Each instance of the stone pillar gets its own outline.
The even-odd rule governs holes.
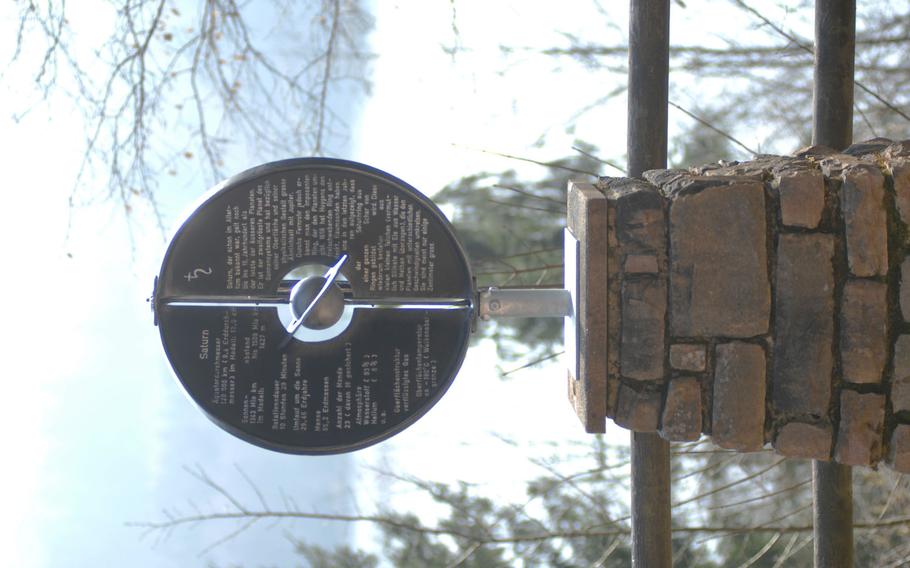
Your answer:
[[[599,184],[609,203],[609,276],[608,415],[627,429],[656,432],[669,441],[693,440],[706,433],[718,446],[751,452],[769,445],[784,456],[872,466],[883,460],[898,471],[910,473],[910,334],[900,335],[910,318],[910,143],[877,139],[849,147],[842,155],[821,146],[805,149],[792,156],[762,156],[748,162],[722,162],[697,168],[649,171],[640,179],[602,178]]]

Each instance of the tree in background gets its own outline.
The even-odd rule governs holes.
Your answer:
[[[670,50],[670,105],[696,121],[699,113],[688,113],[696,106],[712,121],[721,116],[732,134],[747,133],[750,140],[758,140],[754,148],[738,144],[737,155],[715,156],[711,159],[746,157],[754,150],[785,153],[809,144],[811,139],[812,110],[814,1],[806,0],[796,2],[729,0],[725,2],[697,2],[677,0],[674,4],[674,22],[686,17],[701,18],[704,10],[731,9],[751,23],[746,31],[737,26],[715,29],[708,40],[717,47],[706,47],[702,44],[673,44]],[[910,6],[904,3],[878,1],[858,4],[856,40],[854,140],[863,140],[879,136],[897,139],[905,138],[910,124],[910,70],[903,55],[910,49]],[[571,32],[564,33],[564,44],[540,50],[511,46],[503,48],[525,56],[532,53],[564,63],[576,62],[595,72],[614,76],[615,83],[624,84],[627,73],[627,47],[621,29],[611,22],[621,15],[611,9],[602,8],[605,18],[604,34],[596,38],[581,37]],[[595,102],[592,107],[622,92],[614,90]]]
[[[520,180],[514,170],[492,173],[486,172],[470,175],[448,186],[436,195],[434,200],[453,209],[452,221],[471,261],[478,286],[513,287],[563,287],[563,235],[565,224],[567,187],[570,180],[594,182],[599,175],[617,175],[623,169],[611,161],[597,157],[597,147],[583,141],[577,141],[572,155],[542,165],[546,173],[538,180]],[[527,363],[541,362],[560,354],[562,347],[562,321],[550,318],[517,318],[486,322],[474,339],[487,338],[495,340],[500,358],[506,361],[523,360]],[[705,164],[731,154],[733,145],[722,128],[727,128],[726,119],[707,112],[701,122],[695,122],[674,140],[671,167]],[[713,129],[703,126],[710,119]]]
[[[546,174],[540,180],[519,180],[514,169],[496,173],[481,173],[470,175],[443,189],[435,198],[440,204],[450,206],[454,212],[452,221],[472,263],[478,287],[563,287],[563,234],[565,226],[567,184],[570,179],[594,180],[602,165],[591,153],[596,149],[581,142],[575,155],[546,164]],[[541,361],[560,352],[562,339],[562,321],[549,318],[520,318],[486,322],[475,336],[495,339],[500,358],[507,361],[522,358]]]
[[[258,504],[243,502],[201,471],[194,473],[206,487],[224,498],[224,506],[212,505],[214,509],[168,510],[160,521],[140,523],[147,531],[162,534],[202,522],[236,524],[235,530],[224,529],[229,540],[256,522],[289,522],[298,519],[374,524],[383,548],[375,553],[347,547],[329,550],[301,537],[294,537],[295,550],[314,568],[387,565],[409,568],[456,566],[480,568],[523,566],[530,567],[631,566],[629,543],[629,513],[627,503],[629,457],[627,447],[607,445],[601,436],[592,436],[590,444],[552,446],[551,456],[532,459],[542,474],[526,483],[525,500],[509,503],[464,482],[451,485],[389,473],[382,474],[422,492],[441,512],[430,520],[411,511],[380,508],[373,514],[343,515],[309,512],[290,504],[272,509],[257,488]],[[672,446],[674,566],[699,568],[809,566],[812,558],[811,477],[808,461],[785,460],[769,451],[745,454],[718,449],[703,441]],[[910,505],[905,478],[890,471],[877,472],[863,469],[855,472],[857,560],[863,566],[903,566],[910,551],[910,518],[895,514]]]
[[[226,176],[225,162],[240,140],[263,156],[323,155],[331,144],[347,137],[349,126],[342,121],[336,109],[358,91],[368,91],[369,55],[363,46],[373,20],[359,0],[321,0],[317,2],[258,1],[254,8],[235,0],[207,0],[187,9],[185,4],[166,0],[111,0],[92,7],[113,20],[109,37],[88,38],[70,23],[82,7],[62,0],[19,0],[18,30],[12,62],[29,70],[41,101],[60,94],[71,99],[85,126],[84,154],[70,200],[72,206],[112,200],[120,204],[127,216],[137,204],[151,205],[156,216],[158,186],[196,156],[202,156],[212,184]],[[84,182],[90,172],[106,182],[103,190]]]
[[[78,7],[61,0],[18,0],[19,16],[12,63],[28,71],[42,100],[60,94],[72,98],[85,123],[84,157],[71,200],[78,204],[113,198],[128,212],[141,201],[153,205],[162,177],[180,170],[184,160],[203,155],[212,182],[225,178],[224,160],[237,140],[246,142],[262,156],[322,155],[333,140],[344,139],[350,131],[337,112],[345,94],[368,92],[371,55],[364,46],[373,19],[360,0],[272,1],[251,6],[232,0],[205,0],[192,10],[169,0],[106,0],[112,33],[93,42],[72,28],[71,18]],[[721,47],[681,44],[671,47],[671,97],[675,108],[693,120],[722,125],[761,143],[728,148],[737,154],[715,155],[710,159],[745,157],[752,150],[788,151],[810,142],[813,41],[796,30],[812,30],[810,0],[754,5],[743,0],[729,0],[723,6],[734,8],[751,22],[751,31],[718,29],[714,35]],[[910,125],[910,70],[903,56],[910,48],[910,9],[906,4],[881,1],[860,4],[857,25],[856,140],[879,136],[902,138]],[[534,55],[556,60],[558,66],[575,63],[603,76],[613,88],[574,115],[565,127],[570,130],[586,111],[624,93],[628,49],[621,28],[614,23],[626,17],[624,5],[605,6],[593,0],[603,15],[604,33],[593,39],[565,31],[562,44],[543,49],[504,45],[503,51],[521,60]],[[714,8],[719,4],[675,1],[674,19]],[[103,192],[81,184],[88,170],[106,179]],[[452,1],[452,29],[457,35],[453,55],[465,48],[458,37],[457,2]]]

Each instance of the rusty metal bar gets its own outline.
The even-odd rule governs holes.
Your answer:
[[[632,505],[632,566],[643,567],[669,568],[672,564],[671,520],[670,507],[670,481],[669,444],[656,434],[631,431]]]
[[[627,142],[628,172],[629,177],[639,177],[645,170],[666,168],[667,155],[668,89],[669,59],[669,0],[632,0],[631,5],[629,37],[628,122]]]
[[[571,317],[573,313],[573,304],[571,291],[567,289],[525,288],[507,288],[490,287],[480,289],[478,295],[478,312],[481,320],[488,320],[493,318],[532,317],[551,317],[558,318]],[[567,263],[573,260],[566,258]]]
[[[631,0],[629,38],[628,125],[627,139],[628,171],[629,177],[640,177],[644,170],[666,168],[667,155],[670,0]],[[670,497],[670,463],[669,444],[654,433],[631,432],[632,506],[632,565],[638,567],[669,568],[672,563]]]
[[[855,29],[856,0],[817,0],[815,10],[815,32],[816,38],[814,76],[813,117],[813,142],[842,150],[852,143],[853,126]]]
[[[814,565],[818,568],[852,568],[854,564],[852,483],[852,467],[830,462],[814,461],[813,467],[814,509]]]
[[[852,143],[856,0],[815,0],[815,50],[813,112],[813,143],[829,146],[841,151]],[[817,568],[851,568],[854,564],[852,473],[851,467],[831,462],[814,461],[813,466],[814,517],[814,563]]]

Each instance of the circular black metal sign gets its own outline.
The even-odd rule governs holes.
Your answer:
[[[244,172],[216,186],[178,230],[167,250],[157,282],[153,305],[166,355],[188,395],[221,427],[246,441],[277,451],[305,454],[339,453],[363,448],[404,430],[434,405],[449,387],[463,359],[473,321],[473,280],[467,259],[447,220],[431,201],[404,182],[380,170],[355,162],[318,158],[304,158],[271,163]]]

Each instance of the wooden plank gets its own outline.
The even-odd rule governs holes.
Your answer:
[[[567,215],[566,254],[566,288],[572,292],[574,311],[571,317],[566,318],[566,344],[568,356],[568,389],[570,401],[588,433],[605,433],[607,391],[607,199],[593,184],[569,182]]]

